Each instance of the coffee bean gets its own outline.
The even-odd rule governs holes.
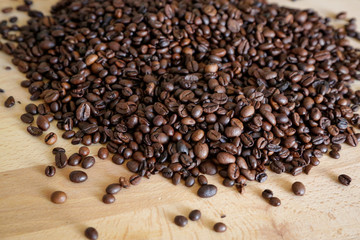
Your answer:
[[[54,176],[56,172],[56,168],[53,166],[47,166],[45,169],[45,175],[49,177],[53,177]]]
[[[115,184],[111,184],[107,186],[106,191],[109,194],[114,194],[118,193],[121,189],[121,188],[120,184],[114,183]]]
[[[193,176],[189,176],[186,178],[185,185],[188,187],[192,187],[195,183],[195,178]]]
[[[92,227],[88,227],[85,231],[85,233],[84,233],[87,239],[88,238],[90,240],[97,240],[98,238],[98,233],[96,229]]]
[[[62,204],[66,202],[67,198],[67,196],[65,192],[61,191],[56,191],[51,194],[51,201],[56,204]]]
[[[223,223],[221,222],[219,222],[215,224],[213,228],[215,232],[225,232],[227,230],[227,226]]]
[[[303,183],[299,182],[294,182],[292,185],[292,191],[293,191],[295,195],[302,196],[305,194],[305,187]]]
[[[88,156],[84,157],[84,158],[81,163],[82,168],[87,169],[91,168],[95,163],[95,158],[92,156]]]
[[[130,186],[130,182],[124,177],[120,177],[119,179],[119,183],[122,188],[129,188]]]
[[[221,152],[217,154],[217,160],[218,160],[220,164],[227,164],[234,163],[236,159],[235,158],[234,156],[228,153],[225,152]]]
[[[88,177],[86,173],[82,171],[76,170],[78,171],[73,171],[69,174],[69,178],[72,182],[76,183],[80,183],[86,181]]]
[[[68,159],[67,158],[66,154],[63,152],[57,152],[55,155],[55,163],[58,168],[64,168],[67,164]]]
[[[11,96],[7,98],[4,104],[6,106],[4,107],[10,108],[14,106],[15,104],[15,100],[13,96]]]
[[[329,152],[330,157],[337,159],[341,158],[340,157],[340,153],[339,155],[338,151],[333,150]]]
[[[217,188],[216,186],[211,184],[206,184],[208,185],[203,185],[198,189],[197,194],[198,196],[202,198],[206,198],[213,197],[217,192]]]
[[[262,197],[266,199],[269,199],[273,197],[273,192],[271,190],[267,189],[265,189],[262,193]]]
[[[189,219],[193,221],[197,221],[200,220],[201,216],[201,214],[200,210],[195,209],[197,210],[192,210],[189,215]]]
[[[106,148],[102,147],[101,147],[98,152],[98,157],[101,159],[106,159],[108,157],[109,153],[109,152]]]
[[[139,184],[141,180],[141,176],[137,175],[132,175],[129,179],[130,184],[134,185],[138,185]]]
[[[102,199],[102,201],[106,204],[110,204],[114,203],[116,199],[115,198],[112,194],[105,194]]]
[[[114,156],[113,154],[112,161],[112,162],[118,165],[122,165],[124,163],[125,159],[119,154],[115,154]]]
[[[200,185],[204,185],[208,184],[208,181],[206,177],[207,176],[201,175],[198,176],[198,181]]]
[[[183,227],[187,225],[188,221],[188,219],[184,216],[179,215],[174,218],[174,223],[178,226]]]
[[[42,130],[34,126],[28,126],[27,129],[28,133],[29,133],[33,136],[41,136],[43,132]]]
[[[57,139],[57,135],[55,133],[51,132],[50,133],[46,135],[44,140],[47,145],[52,145],[56,143]]]
[[[36,122],[38,127],[42,130],[44,131],[48,130],[50,126],[50,122],[49,121],[45,116],[41,115],[39,115]]]
[[[79,154],[82,156],[88,156],[90,152],[89,148],[84,146],[83,146],[79,148]]]
[[[281,202],[279,198],[275,197],[271,197],[269,200],[269,204],[276,207],[281,205]]]
[[[34,117],[30,114],[28,113],[24,113],[26,114],[22,114],[21,117],[22,122],[29,124],[33,122],[34,121]]]
[[[56,154],[61,152],[64,153],[66,152],[64,148],[58,147],[57,147],[52,150],[52,154],[56,155]]]
[[[346,186],[350,185],[350,184],[352,180],[350,176],[349,178],[349,176],[345,174],[342,174],[338,176],[338,179],[340,183]]]

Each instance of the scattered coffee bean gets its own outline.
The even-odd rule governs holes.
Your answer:
[[[199,197],[204,198],[208,198],[214,196],[217,192],[217,188],[216,186],[211,184],[206,184],[208,185],[203,185],[198,189],[197,194]]]
[[[174,222],[177,226],[183,227],[187,225],[188,221],[188,219],[184,216],[179,215],[175,217]]]
[[[67,158],[66,154],[63,152],[57,152],[55,155],[55,163],[58,168],[64,168],[67,164],[68,159]]]
[[[54,176],[56,172],[56,168],[53,166],[47,166],[45,169],[45,175],[49,177],[53,177]]]
[[[130,184],[134,185],[138,185],[139,184],[141,180],[141,176],[140,176],[136,174],[134,175],[132,175],[129,179]]]
[[[86,181],[88,177],[86,173],[82,171],[76,170],[77,171],[73,171],[69,174],[69,178],[72,182],[76,183],[80,183]]]
[[[303,183],[299,182],[294,182],[292,185],[292,191],[293,191],[295,195],[302,196],[305,194],[305,187]]]
[[[6,106],[4,107],[10,108],[14,106],[15,104],[15,100],[13,96],[11,96],[7,98],[4,104]]]
[[[34,104],[29,104],[25,107],[25,111],[28,113],[33,114],[31,115],[36,115],[38,112],[37,106]]]
[[[341,12],[336,15],[336,19],[341,20],[342,20],[346,19],[347,15],[346,12]]]
[[[48,145],[52,145],[56,143],[57,139],[57,135],[55,133],[51,132],[45,136],[45,140],[44,138],[46,144]]]
[[[84,158],[81,163],[81,165],[84,169],[88,169],[92,167],[95,163],[95,158],[92,156],[88,156],[84,157]]]
[[[201,175],[198,176],[198,181],[200,185],[204,185],[208,184],[208,181],[206,177],[207,176]]]
[[[109,152],[106,148],[102,147],[101,147],[98,152],[98,157],[101,159],[106,159],[108,157],[109,153]]]
[[[215,224],[213,228],[215,232],[225,232],[227,230],[227,226],[223,223],[221,222],[219,222]]]
[[[105,194],[102,199],[102,201],[106,204],[110,204],[114,203],[116,199],[115,198],[112,194]]]
[[[66,199],[67,201],[67,196],[65,192],[61,191],[56,191],[51,194],[51,201],[56,204],[60,204],[65,203]]]
[[[33,136],[41,136],[43,132],[42,130],[34,126],[28,126],[27,129],[28,133],[29,133]]]
[[[119,154],[114,154],[112,158],[112,162],[118,165],[122,165],[123,164],[125,160],[124,157]]]
[[[98,238],[98,233],[96,229],[92,227],[88,227],[85,231],[85,235],[87,239],[88,238],[90,240],[97,240]]]
[[[88,156],[90,153],[90,151],[88,147],[84,146],[83,146],[79,148],[79,154],[82,156]]]
[[[269,199],[273,197],[273,192],[271,190],[267,189],[265,189],[262,193],[262,197],[266,199]]]
[[[79,165],[82,160],[82,157],[77,153],[72,154],[69,158],[68,161],[67,160],[68,165],[72,166],[76,166]]]
[[[192,176],[188,176],[185,181],[185,186],[190,187],[192,187],[195,183],[195,178]]]
[[[189,219],[193,221],[197,221],[200,220],[201,216],[201,214],[200,210],[192,210],[189,215]]]
[[[112,184],[111,184],[107,186],[106,191],[109,194],[114,194],[118,193],[121,189],[121,188],[120,184],[116,183]]]
[[[338,151],[333,150],[329,152],[329,156],[335,159],[339,159],[340,157],[340,155]]]
[[[49,121],[45,116],[41,115],[39,115],[36,122],[38,127],[42,130],[44,131],[48,130],[50,126],[50,122]]]
[[[350,184],[352,180],[350,176],[349,178],[349,176],[345,174],[342,174],[338,176],[338,179],[340,183],[346,186],[350,185]]]
[[[11,7],[6,7],[2,9],[2,13],[6,14],[12,12],[13,8]]]
[[[64,148],[59,147],[55,147],[52,151],[52,154],[56,155],[56,154],[61,152],[64,153],[66,152]]]
[[[33,115],[29,113],[24,113],[26,114],[22,114],[21,117],[22,122],[29,124],[33,122],[34,120],[34,119]]]
[[[0,88],[0,93],[4,93],[6,91],[4,89]]]
[[[281,205],[281,202],[279,198],[275,197],[271,197],[269,200],[269,204],[276,207]]]
[[[6,66],[5,69],[6,70],[8,71],[12,69],[11,68],[10,66]]]

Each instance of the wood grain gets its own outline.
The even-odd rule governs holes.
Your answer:
[[[360,184],[360,163],[359,159],[360,149],[344,146],[340,159],[336,160],[325,157],[321,159],[321,164],[312,170],[311,174],[294,177],[285,174],[279,176],[269,172],[269,180],[262,184],[250,183],[241,196],[235,189],[222,187],[220,177],[208,177],[209,181],[218,186],[218,194],[210,199],[201,199],[196,196],[197,186],[189,189],[182,185],[176,187],[158,175],[149,180],[143,179],[140,185],[120,192],[115,203],[111,205],[104,205],[100,200],[108,183],[117,182],[119,176],[130,176],[124,166],[115,166],[109,159],[103,160],[97,159],[96,165],[87,171],[90,178],[85,183],[75,184],[68,181],[69,168],[59,170],[54,178],[47,178],[43,173],[46,165],[53,163],[52,148],[43,144],[43,137],[35,138],[27,134],[25,125],[19,119],[26,104],[30,103],[28,91],[18,86],[25,76],[15,70],[8,56],[0,52],[0,87],[6,90],[0,97],[0,239],[84,239],[83,232],[86,227],[92,226],[98,229],[101,239],[270,239],[360,239]],[[341,11],[348,11],[348,17],[359,17],[360,0],[299,0],[295,2],[288,0],[269,1],[292,7],[313,8],[325,16],[332,16]],[[191,222],[184,228],[180,228],[173,224],[174,216],[180,214],[187,215],[194,208],[200,209],[203,214],[200,222]],[[260,196],[264,188],[271,188],[282,201],[282,205],[277,208],[271,207]],[[63,205],[52,204],[49,200],[51,191],[62,190],[68,193],[68,201]],[[304,197],[296,197],[291,191],[291,184],[298,180],[302,181],[308,189]],[[343,172],[354,178],[352,183],[348,188],[337,183],[337,176]],[[222,234],[212,232],[212,225],[219,220],[227,224],[228,231]],[[48,10],[55,0],[35,0],[34,8]],[[22,102],[11,109],[6,109],[2,104],[9,95]],[[55,146],[64,146],[69,153],[76,151],[77,147],[60,138]],[[0,8],[19,5],[20,1],[0,0]],[[0,15],[0,19],[12,17],[16,12]],[[99,145],[91,147],[92,154],[96,154]],[[12,71],[4,71],[5,66],[12,66]],[[354,89],[360,89],[360,84],[354,84]],[[25,16],[20,14],[21,21],[25,22]],[[53,125],[52,130],[61,134]],[[345,22],[334,22],[339,25]],[[220,218],[223,213],[226,217]]]

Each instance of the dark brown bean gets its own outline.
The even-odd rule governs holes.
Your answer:
[[[61,191],[56,191],[51,194],[51,201],[56,204],[62,204],[66,202],[67,198],[67,196],[65,192]]]
[[[76,170],[78,171],[72,171],[69,176],[69,178],[72,182],[76,183],[80,183],[86,181],[88,177],[86,173],[82,171]]]
[[[350,184],[352,180],[350,176],[349,178],[349,176],[345,174],[342,174],[338,176],[338,179],[340,183],[346,186],[350,185]]]
[[[56,173],[56,168],[53,166],[47,166],[45,169],[45,175],[49,177],[53,177]]]
[[[293,191],[295,195],[302,196],[305,194],[305,187],[303,183],[299,182],[294,182],[292,185],[292,191]]]
[[[281,205],[281,202],[279,198],[275,197],[271,197],[269,200],[269,204],[273,206],[277,207]]]
[[[4,103],[4,105],[6,108],[10,108],[14,106],[15,104],[15,100],[13,96],[9,96],[11,97],[8,97]]]
[[[184,216],[179,215],[174,218],[174,222],[177,226],[184,227],[187,225],[188,221],[188,219]]]
[[[92,227],[88,227],[85,231],[85,233],[84,233],[87,239],[88,238],[90,240],[97,240],[98,238],[98,233],[96,229]]]

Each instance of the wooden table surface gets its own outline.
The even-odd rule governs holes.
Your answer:
[[[208,177],[209,182],[218,185],[218,194],[211,199],[201,199],[195,195],[199,185],[189,188],[183,185],[173,186],[171,182],[159,176],[154,176],[149,180],[143,179],[140,185],[122,191],[116,195],[116,203],[109,205],[103,204],[101,200],[105,188],[109,183],[117,182],[119,175],[130,176],[125,166],[117,166],[109,160],[97,160],[95,166],[87,171],[89,178],[84,184],[74,184],[68,180],[68,173],[75,168],[60,169],[52,179],[44,175],[45,166],[53,163],[54,159],[50,147],[43,143],[44,136],[37,138],[30,136],[26,131],[26,125],[19,120],[26,104],[30,103],[28,91],[20,87],[20,83],[25,77],[12,66],[8,56],[0,52],[0,87],[6,90],[0,97],[0,239],[72,239],[84,239],[83,230],[90,225],[98,230],[101,239],[120,239],[124,240],[149,239],[310,239],[360,239],[360,148],[343,147],[340,159],[336,160],[326,156],[321,159],[321,164],[312,170],[310,175],[291,176],[286,174],[276,175],[268,171],[269,179],[263,184],[252,182],[246,187],[245,193],[241,195],[233,188],[226,188],[222,186],[220,177]],[[348,17],[359,17],[360,0],[299,0],[295,2],[288,0],[272,0],[283,5],[300,8],[314,8],[324,16],[332,16],[341,11],[348,11]],[[193,209],[200,209],[203,215],[199,222],[191,222],[184,228],[177,227],[173,222],[174,216],[179,214],[186,215]],[[274,208],[261,198],[261,192],[266,188],[270,188],[282,201],[282,206]],[[64,205],[55,205],[49,201],[50,194],[56,190],[64,190],[69,197]],[[297,180],[302,181],[307,189],[306,195],[302,197],[295,196],[291,191],[291,184]],[[347,188],[337,182],[337,176],[343,173],[350,175],[354,180]],[[48,10],[55,0],[35,0],[34,8]],[[22,103],[10,109],[4,108],[3,103],[10,94]],[[223,221],[229,227],[225,233],[219,234],[212,230],[213,223]],[[59,139],[55,146],[65,146],[68,153],[76,152],[78,147],[72,146],[69,141]],[[19,5],[21,1],[0,0],[0,8]],[[91,147],[92,154],[96,155],[99,145]],[[14,13],[0,15],[0,19],[12,17]],[[62,135],[53,125],[50,129]],[[11,66],[12,70],[6,71],[5,66]],[[354,84],[354,88],[360,89],[360,84]],[[333,21],[341,25],[343,22]]]

